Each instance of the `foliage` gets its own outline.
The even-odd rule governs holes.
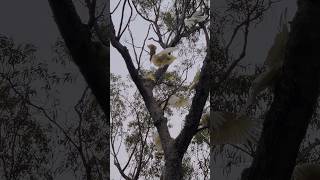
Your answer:
[[[52,153],[50,146],[50,140],[46,130],[47,126],[43,126],[40,121],[40,117],[34,113],[33,109],[28,101],[37,95],[35,88],[31,83],[37,80],[47,80],[43,74],[42,68],[42,64],[35,64],[35,58],[34,54],[36,50],[34,46],[30,44],[20,45],[15,45],[14,41],[2,35],[0,37],[0,118],[0,156],[2,169],[0,173],[0,177],[7,180],[14,179],[24,179],[27,177],[35,179],[50,178],[52,171],[47,165]],[[44,84],[44,88],[48,87],[48,82]]]

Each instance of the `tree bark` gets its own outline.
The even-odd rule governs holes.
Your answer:
[[[183,154],[179,153],[179,152],[176,147],[169,147],[165,155],[165,164],[161,179],[162,180],[182,180],[183,178],[183,173],[182,164]],[[172,144],[168,145],[171,146],[171,145]]]
[[[109,64],[110,60],[109,53],[109,46],[105,46],[100,42],[96,42],[91,39],[92,36],[90,27],[87,25],[82,23],[80,18],[76,11],[72,0],[48,0],[55,20],[59,30],[67,46],[74,61],[80,70],[85,79],[92,91],[105,114],[106,118],[106,123],[109,124],[109,98],[110,90],[108,81],[109,79]],[[109,132],[106,132],[107,139],[109,140]],[[107,162],[109,162],[109,153],[107,156]],[[107,39],[106,42],[109,42],[109,37],[104,37]],[[106,172],[108,178],[110,173],[111,172]],[[108,6],[107,11],[110,10]],[[108,163],[108,170],[109,168],[109,163]],[[106,151],[109,152],[109,149]]]
[[[289,40],[287,44],[287,49],[285,53],[285,60],[280,79],[275,83],[274,100],[266,116],[261,137],[258,146],[256,154],[252,164],[250,168],[244,171],[242,179],[249,180],[290,180],[297,156],[300,144],[304,137],[311,117],[316,106],[319,92],[320,58],[319,54],[320,46],[320,22],[318,18],[320,17],[320,2],[313,0],[298,0],[298,10],[291,25],[291,31],[289,35]]]
[[[106,115],[109,116],[109,104],[108,100],[109,94],[108,78],[109,66],[109,47],[104,46],[99,42],[93,42],[91,39],[92,33],[91,35],[90,29],[87,25],[82,23],[80,17],[79,17],[71,0],[61,0],[57,1],[53,0],[49,0],[50,6],[53,12],[54,18],[58,26],[58,28],[67,46],[75,63],[76,63],[87,82],[93,92]]]

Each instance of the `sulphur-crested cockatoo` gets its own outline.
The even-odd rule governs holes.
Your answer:
[[[189,86],[189,91],[190,91],[195,88],[195,87],[199,81],[200,77],[200,70],[198,70],[195,75],[193,80]]]
[[[190,18],[186,18],[184,21],[185,25],[189,28],[190,28],[197,23],[200,23],[206,20],[208,16],[206,15],[202,15],[202,12],[200,11],[196,11]]]
[[[191,103],[189,99],[183,96],[172,95],[169,99],[168,101],[168,105],[169,105],[176,108],[186,107],[187,106]]]
[[[216,111],[211,113],[210,116],[209,126],[210,132],[210,142],[215,145],[224,144],[240,144],[244,143],[249,140],[256,141],[259,135],[260,131],[260,125],[257,121],[253,121],[247,116],[243,114],[226,112]]]
[[[156,132],[154,132],[153,135],[153,139],[155,146],[156,150],[155,155],[156,153],[156,156],[162,155],[163,154],[163,150],[159,134]]]
[[[244,112],[255,100],[256,96],[262,91],[269,87],[271,87],[276,79],[280,76],[281,72],[281,67],[282,67],[285,55],[286,46],[287,40],[288,42],[289,31],[288,27],[286,23],[282,24],[282,29],[275,37],[273,46],[270,49],[264,64],[265,64],[266,68],[264,72],[262,73],[253,81],[252,86],[250,89],[249,96],[246,104],[243,109]]]
[[[156,81],[156,78],[154,73],[152,72],[147,72],[144,76],[143,78],[148,80],[155,81]]]
[[[176,58],[175,56],[171,55],[172,52],[178,49],[177,47],[171,47],[167,48],[156,54],[156,46],[152,44],[151,44],[147,46],[150,50],[150,60],[155,66],[159,67],[163,67],[163,66],[171,64]]]

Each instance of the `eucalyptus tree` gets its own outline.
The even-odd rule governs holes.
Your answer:
[[[40,122],[41,116],[36,115],[33,106],[30,102],[39,92],[34,83],[36,81],[40,81],[39,85],[47,86],[52,79],[47,77],[44,72],[46,68],[40,63],[38,63],[35,57],[36,48],[31,44],[21,44],[17,45],[13,40],[1,34],[0,39],[0,160],[0,178],[7,180],[26,179],[24,178],[35,179],[49,179],[54,177],[54,168],[50,167],[51,156],[53,152],[51,149],[50,135],[46,132],[48,125]]]
[[[268,10],[273,3],[272,1],[228,1],[224,4],[226,8],[212,11],[209,19],[209,4],[205,1],[119,1],[112,12],[120,11],[120,23],[115,24],[116,15],[111,17],[111,30],[110,39],[113,46],[122,56],[130,76],[141,96],[159,136],[164,155],[164,168],[161,173],[163,179],[183,179],[183,170],[182,161],[193,138],[199,131],[199,126],[200,120],[203,115],[203,110],[207,102],[209,90],[212,86],[216,89],[223,87],[225,81],[230,77],[233,70],[237,67],[239,62],[245,57],[247,49],[249,31],[252,26],[262,21],[264,12]],[[196,85],[192,86],[186,81],[176,85],[176,90],[166,95],[165,91],[170,90],[166,78],[166,74],[171,73],[170,67],[174,67],[174,69],[180,69],[177,67],[186,67],[187,57],[198,53],[196,52],[189,52],[184,54],[188,47],[195,49],[194,43],[199,41],[199,37],[205,42],[202,48],[206,50],[203,55],[195,59],[201,67]],[[182,123],[182,129],[176,137],[172,137],[169,131],[168,123],[171,120],[166,108],[170,107],[174,94],[176,98],[182,96],[190,98],[190,103],[186,110],[185,117]],[[177,58],[175,61],[177,65],[168,64],[158,67],[160,65],[154,63],[155,59],[151,46],[149,56],[145,52],[145,45],[147,40],[153,41],[156,46],[162,48],[164,52],[171,52],[171,48],[181,49]],[[134,31],[134,23],[137,16],[150,26],[146,27],[144,40],[137,46]],[[151,70],[152,75],[151,77],[145,71],[150,71],[150,67],[146,66],[150,59],[158,68]],[[232,50],[240,37],[242,44],[240,49]],[[226,33],[222,30],[228,26],[232,28],[231,34]],[[184,72],[176,75],[177,80],[184,77]],[[130,38],[129,42],[122,39],[126,34]],[[195,87],[189,94],[188,87]],[[199,19],[190,24],[190,19]],[[208,18],[198,18],[206,15]],[[211,7],[214,7],[213,2],[211,2]],[[124,11],[129,10],[129,15]],[[189,69],[191,69],[193,64],[191,63]],[[211,25],[209,30],[209,20]],[[144,57],[140,54],[146,54]],[[128,47],[124,44],[127,43]]]
[[[103,120],[109,127],[108,114],[109,116],[109,85],[108,81],[109,73],[109,39],[108,35],[109,31],[108,26],[108,18],[110,2],[109,0],[105,1],[89,0],[79,1],[82,6],[83,4],[88,11],[88,19],[85,23],[80,17],[72,0],[61,0],[63,1],[48,0],[49,4],[53,13],[54,18],[61,35],[72,58],[74,63],[76,64],[90,88],[105,115]],[[107,178],[109,178],[109,164],[110,163],[106,163],[107,167],[104,168]],[[107,153],[104,161],[109,162],[109,153]],[[107,131],[104,138],[109,139],[109,131]],[[107,141],[106,152],[109,151],[109,141]]]

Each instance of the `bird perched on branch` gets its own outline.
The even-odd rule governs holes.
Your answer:
[[[156,54],[156,51],[157,47],[155,45],[151,44],[150,44],[147,46],[150,50],[150,60],[155,66],[159,67],[163,67],[163,66],[171,64],[176,58],[175,56],[171,55],[172,52],[178,49],[177,47],[171,47],[167,48]]]

